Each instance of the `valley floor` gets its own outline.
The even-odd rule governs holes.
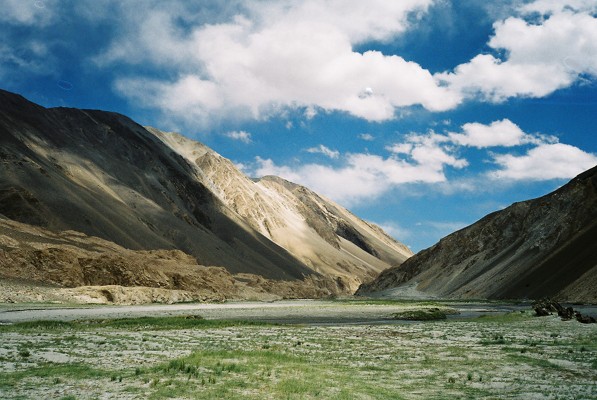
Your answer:
[[[23,322],[0,325],[0,398],[5,399],[147,399],[177,398],[182,399],[317,399],[597,399],[597,324],[584,325],[574,321],[561,321],[556,316],[537,318],[529,308],[477,317],[471,310],[505,310],[514,306],[506,304],[472,305],[437,303],[438,307],[459,307],[468,318],[455,317],[439,321],[398,323],[387,319],[396,311],[437,305],[431,303],[376,301],[303,301],[272,303],[233,303],[210,305],[178,305],[179,309],[166,311],[177,315],[116,319],[127,314],[110,314],[114,307],[94,307],[98,314],[80,314],[94,319],[63,322],[62,314],[91,308],[54,309],[38,305],[3,305],[0,309],[0,320],[7,322],[7,315],[21,315]],[[23,318],[25,307],[42,314],[35,318]],[[45,316],[53,321],[38,321]],[[251,321],[229,321],[238,318]]]

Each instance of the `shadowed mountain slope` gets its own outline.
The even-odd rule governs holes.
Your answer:
[[[414,286],[418,295],[457,298],[538,298],[546,296],[556,296],[564,300],[597,302],[597,193],[597,166],[580,175],[561,188],[541,198],[517,203],[503,210],[489,215],[472,225],[443,238],[439,243],[415,255],[400,266],[385,270],[374,282],[360,286],[359,294],[381,292],[385,295],[401,297],[413,293]]]
[[[61,108],[46,109],[8,92],[0,92],[0,213],[11,219],[56,231],[74,230],[105,239],[130,249],[179,249],[195,257],[199,264],[223,266],[233,273],[252,273],[275,279],[299,279],[311,274],[321,274],[337,278],[349,289],[391,265],[397,265],[409,255],[408,250],[376,228],[358,219],[339,206],[320,200],[334,217],[312,219],[304,225],[311,229],[301,233],[306,239],[329,244],[336,252],[325,251],[312,262],[295,250],[304,248],[298,241],[294,247],[276,239],[274,221],[288,227],[290,213],[274,213],[273,208],[294,209],[298,207],[309,208],[312,204],[285,204],[281,195],[276,195],[280,201],[272,205],[272,196],[254,197],[272,190],[262,190],[263,185],[252,181],[239,172],[231,162],[199,143],[177,136],[183,147],[166,139],[175,135],[147,129],[124,116],[110,112]],[[202,152],[200,157],[189,157],[186,147]],[[302,239],[298,231],[287,233]],[[326,228],[327,223],[337,224]]]

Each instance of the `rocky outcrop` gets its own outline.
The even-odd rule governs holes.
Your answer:
[[[577,177],[556,191],[540,198],[515,204],[503,210],[489,215],[472,225],[446,237],[430,248],[420,252],[400,266],[385,270],[373,283],[362,285],[357,293],[363,294],[383,291],[389,296],[400,296],[402,291],[413,286],[423,295],[453,298],[541,298],[547,296],[554,296],[561,300],[597,302],[597,240],[597,166]]]
[[[584,315],[580,312],[575,310],[572,306],[565,307],[556,301],[548,298],[544,298],[534,302],[532,306],[536,316],[546,316],[551,315],[555,312],[564,322],[574,318],[579,322],[587,324],[597,322],[592,316]]]

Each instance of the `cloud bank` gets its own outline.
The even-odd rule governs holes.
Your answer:
[[[527,181],[547,181],[555,179],[569,179],[597,164],[597,156],[570,145],[559,143],[557,137],[536,133],[526,133],[508,118],[487,124],[469,123],[463,125],[460,132],[448,132],[441,134],[431,131],[427,133],[410,133],[404,140],[385,147],[389,154],[385,156],[362,153],[348,153],[337,156],[343,164],[337,167],[315,163],[292,165],[277,165],[273,160],[257,157],[251,173],[256,176],[277,175],[309,187],[343,204],[353,205],[378,198],[395,188],[409,184],[440,184],[439,188],[447,192],[469,190],[481,190],[498,182]],[[469,168],[471,162],[459,154],[466,148],[484,149],[487,163],[491,169],[469,182],[465,181],[449,182],[446,174],[449,169],[456,170]],[[514,149],[523,154],[497,152]]]
[[[307,0],[200,2],[144,0],[85,2],[4,0],[0,21],[7,27],[23,26],[31,28],[15,47],[5,43],[0,46],[0,71],[10,71],[7,65],[42,73],[41,65],[60,52],[67,38],[46,40],[58,23],[72,37],[67,25],[86,27],[107,33],[88,61],[95,68],[115,70],[114,90],[129,101],[160,112],[169,119],[205,126],[223,119],[260,120],[293,109],[305,110],[307,120],[322,112],[341,112],[369,121],[385,121],[395,119],[408,107],[420,107],[431,112],[453,110],[466,101],[502,102],[514,97],[544,97],[560,89],[597,77],[597,7],[593,0],[539,0],[521,3],[518,7],[505,6],[513,15],[494,21],[492,34],[487,40],[487,50],[445,71],[433,74],[424,66],[397,54],[361,50],[375,43],[391,43],[417,27],[421,18],[441,0],[362,1],[358,0]],[[0,25],[0,33],[10,32]]]

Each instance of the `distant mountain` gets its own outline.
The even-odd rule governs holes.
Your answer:
[[[105,239],[132,250],[177,249],[194,256],[200,265],[222,266],[232,273],[250,273],[273,279],[296,280],[311,275],[328,277],[336,281],[340,289],[349,292],[384,269],[400,263],[411,255],[410,251],[378,228],[359,219],[341,207],[300,186],[270,176],[255,182],[246,177],[229,161],[205,146],[179,135],[143,127],[124,116],[110,112],[61,108],[46,109],[12,93],[0,90],[0,213],[11,219],[56,231],[73,230]]]
[[[420,252],[401,265],[382,272],[376,280],[359,288],[358,294],[377,294],[396,297],[411,296],[432,296],[453,298],[532,299],[548,296],[555,296],[563,300],[597,302],[597,166],[577,177],[563,187],[541,198],[517,203],[503,210],[489,215],[472,225],[446,237],[430,248]]]

